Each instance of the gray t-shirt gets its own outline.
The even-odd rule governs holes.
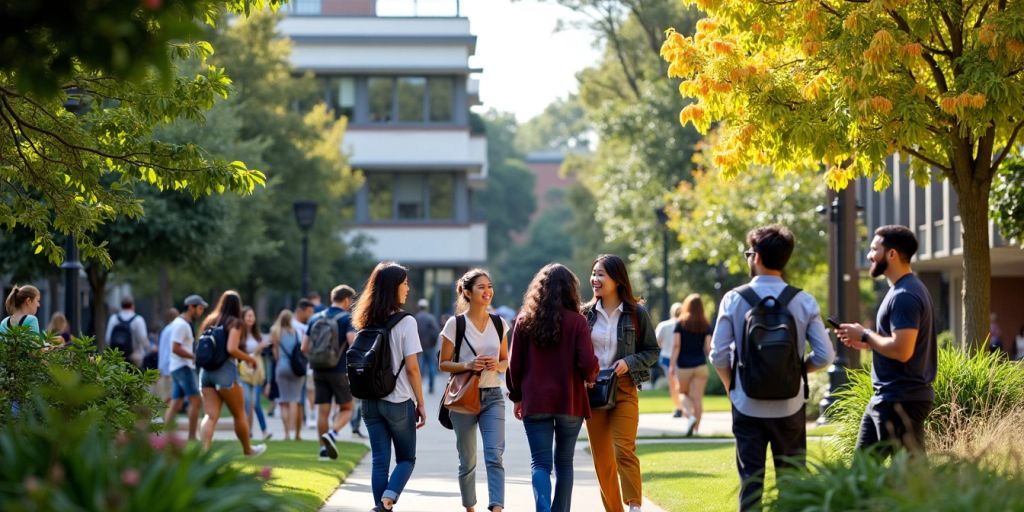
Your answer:
[[[872,355],[872,380],[875,391],[875,398],[891,402],[908,401],[933,401],[935,396],[932,384],[935,378],[937,369],[937,342],[934,325],[934,310],[930,294],[921,280],[915,274],[909,273],[893,284],[883,299],[877,314],[876,329],[881,336],[891,337],[896,330],[908,328],[918,329],[914,350],[910,359],[905,363],[887,357],[876,351]]]

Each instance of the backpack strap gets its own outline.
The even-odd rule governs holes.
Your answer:
[[[748,283],[738,287],[733,290],[752,308],[757,306],[762,299],[753,289]],[[734,351],[734,361],[731,372],[732,376],[730,383],[729,390],[731,391],[735,389],[738,372],[739,360]],[[740,333],[740,344],[745,352],[746,348],[746,331],[744,326]]]
[[[496,314],[489,314],[491,320],[495,327],[496,331],[498,334],[499,345],[500,347],[501,340],[504,336],[504,325],[500,316]]]
[[[741,296],[751,307],[755,307],[762,299],[753,289],[749,284],[745,284],[736,288],[733,290]]]
[[[404,311],[399,311],[401,312],[396,313],[389,317],[384,326],[388,331],[390,337],[390,331],[402,320],[407,316],[411,316],[410,314]],[[395,375],[397,375],[401,372],[405,365],[405,357],[402,357],[400,365]]]
[[[782,307],[787,307],[788,305],[802,290],[793,286],[787,285],[777,298],[778,301]]]
[[[29,315],[23,315],[21,319],[19,320],[18,324],[19,326],[23,326]]]
[[[458,362],[462,341],[464,337],[466,328],[466,319],[464,315],[456,315],[456,333],[455,346],[453,356],[453,362]]]

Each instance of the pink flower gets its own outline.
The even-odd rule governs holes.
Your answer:
[[[124,485],[130,487],[134,487],[138,485],[140,478],[139,472],[133,468],[124,470],[121,474],[121,480]]]
[[[168,442],[166,437],[153,434],[149,438],[150,446],[157,451],[161,451],[167,446]]]
[[[263,466],[259,473],[261,478],[265,480],[265,481],[269,481],[271,479],[272,475],[272,468],[268,466]]]
[[[150,10],[155,10],[162,5],[162,0],[142,0],[143,5]]]
[[[168,437],[170,442],[176,450],[181,450],[185,447],[186,443],[185,439],[181,437],[176,434],[172,434]]]

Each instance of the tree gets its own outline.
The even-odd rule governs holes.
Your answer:
[[[698,100],[678,113],[680,121],[706,132],[713,122],[723,122],[723,133],[713,160],[728,177],[768,163],[778,171],[825,166],[825,182],[838,191],[860,176],[874,179],[876,191],[889,186],[884,160],[896,151],[910,157],[910,174],[921,186],[933,179],[949,179],[958,195],[963,235],[963,318],[965,341],[977,345],[985,339],[989,312],[991,263],[987,228],[989,193],[994,174],[1013,150],[1024,121],[1024,4],[1017,2],[932,2],[920,0],[789,2],[730,0],[684,0],[705,9],[709,17],[699,22],[694,37],[670,31],[660,53],[670,64],[668,75],[685,79],[678,90],[684,97]]]
[[[585,118],[585,113],[577,95],[571,93],[564,98],[559,98],[547,106],[542,113],[519,126],[515,139],[516,147],[524,153],[547,151],[578,151],[586,152],[592,150],[594,134]]]
[[[479,201],[475,208],[486,216],[488,229],[488,260],[495,266],[500,265],[506,250],[511,246],[511,237],[513,233],[526,232],[529,228],[529,221],[536,207],[536,199],[533,194],[535,177],[522,161],[522,155],[514,145],[517,124],[514,115],[496,111],[492,109],[482,116],[487,136],[489,173],[487,187],[477,197]]]
[[[1016,157],[1007,160],[1001,168],[994,181],[992,190],[990,212],[992,217],[996,222],[1002,235],[1008,239],[1014,240],[1024,249],[1024,159]]]

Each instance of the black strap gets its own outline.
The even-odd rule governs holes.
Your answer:
[[[411,316],[410,314],[404,311],[401,311],[396,313],[389,317],[385,324],[385,328],[389,334],[389,342],[390,340],[390,331],[403,319],[407,316]],[[403,355],[398,371],[394,374],[397,375],[401,372],[405,365],[405,358]]]
[[[462,342],[465,340],[466,344],[470,349],[474,356],[478,355],[474,348],[465,337],[467,320],[464,314],[456,316],[456,332],[455,351],[453,357],[453,362],[458,362],[458,360]]]
[[[496,314],[489,314],[490,317],[493,323],[498,334],[499,346],[504,335],[504,325],[500,316]]]
[[[120,315],[117,315],[119,323],[122,324],[126,324],[130,325],[134,320],[135,318],[139,316],[137,313],[127,320],[127,321],[123,319]]]
[[[761,297],[757,294],[749,284],[746,284],[741,286],[734,289],[751,307],[755,307],[761,301]]]

